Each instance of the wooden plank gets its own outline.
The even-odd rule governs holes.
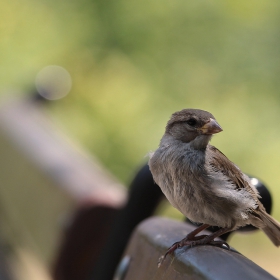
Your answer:
[[[55,182],[58,187],[62,188],[79,203],[87,202],[104,205],[114,205],[118,206],[123,203],[126,195],[124,188],[112,175],[105,171],[94,157],[86,152],[58,129],[40,106],[30,100],[20,99],[3,103],[0,107],[0,132],[20,155],[25,157],[35,165],[34,167],[38,169]]]
[[[239,253],[225,249],[216,247],[210,245],[198,246],[191,248],[184,247],[175,251],[174,255],[167,257],[160,268],[157,267],[158,258],[175,242],[180,240],[195,228],[191,225],[164,218],[159,218],[155,217],[146,220],[139,225],[135,231],[130,241],[124,256],[126,260],[130,259],[127,272],[123,279],[130,280],[155,279],[164,279],[181,280],[186,279],[231,280],[241,279],[252,280],[269,280],[276,279],[271,275],[260,267]]]
[[[57,256],[65,229],[72,224],[78,224],[81,217],[80,213],[93,213],[92,208],[112,209],[112,213],[122,206],[126,199],[126,189],[110,174],[99,163],[91,154],[91,156],[59,130],[46,113],[41,105],[30,99],[12,99],[0,104],[0,193],[0,201],[1,235],[12,248],[14,252],[23,252],[35,259],[46,271],[53,263]],[[83,241],[79,237],[83,236],[82,230],[76,239],[75,246],[79,247],[79,242]],[[100,226],[93,234],[106,235]],[[62,248],[63,252],[68,250],[68,248]],[[94,220],[96,215],[92,215]]]

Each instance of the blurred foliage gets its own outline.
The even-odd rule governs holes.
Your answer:
[[[280,158],[280,127],[277,122],[280,117],[280,47],[280,3],[274,0],[212,1],[200,0],[196,1],[166,0],[143,1],[127,0],[83,0],[77,1],[55,0],[2,0],[0,12],[0,88],[4,94],[12,89],[20,89],[29,93],[33,90],[33,82],[36,75],[44,66],[53,64],[63,66],[72,75],[73,85],[71,93],[65,98],[52,104],[49,109],[55,120],[67,131],[100,159],[103,164],[124,183],[128,184],[137,166],[146,161],[145,155],[157,146],[168,118],[174,111],[189,107],[205,109],[213,113],[225,131],[213,138],[213,143],[245,171],[262,179],[271,187],[275,201],[274,216],[280,220],[280,178],[279,174]],[[258,247],[244,244],[248,256],[253,258]],[[267,245],[271,256],[279,255],[271,245]],[[265,266],[271,269],[271,263]]]

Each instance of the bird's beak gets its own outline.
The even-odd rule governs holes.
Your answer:
[[[203,134],[210,135],[221,132],[223,130],[220,125],[219,125],[215,119],[210,118],[209,122],[207,122],[204,126],[199,129],[198,130]]]

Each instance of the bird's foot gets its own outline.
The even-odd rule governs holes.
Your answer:
[[[230,247],[227,242],[226,242],[222,240],[215,240],[211,238],[211,235],[208,235],[204,236],[205,237],[198,239],[200,240],[193,241],[193,246],[198,245],[207,245],[207,244],[216,246],[221,247],[222,247],[226,246],[228,250],[229,248],[230,250]]]
[[[158,268],[161,266],[167,255],[172,254],[177,248],[181,248],[185,246],[189,246],[191,247],[199,245],[204,245],[208,244],[220,247],[222,247],[226,246],[228,250],[231,247],[225,241],[219,240],[216,241],[209,238],[209,235],[201,235],[199,236],[192,236],[191,238],[188,236],[185,237],[185,238],[178,242],[176,242],[167,250],[165,254],[160,257],[158,261]]]
[[[158,261],[158,266],[159,268],[165,259],[167,255],[171,254],[178,248],[184,247],[185,246],[189,246],[191,247],[196,245],[196,241],[197,241],[206,237],[208,236],[206,235],[194,236],[190,236],[188,234],[185,238],[178,242],[176,242],[167,250],[165,254],[160,257]]]

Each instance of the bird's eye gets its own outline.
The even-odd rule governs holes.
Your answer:
[[[193,118],[192,118],[187,121],[186,122],[191,126],[195,126],[197,124],[197,120]]]

